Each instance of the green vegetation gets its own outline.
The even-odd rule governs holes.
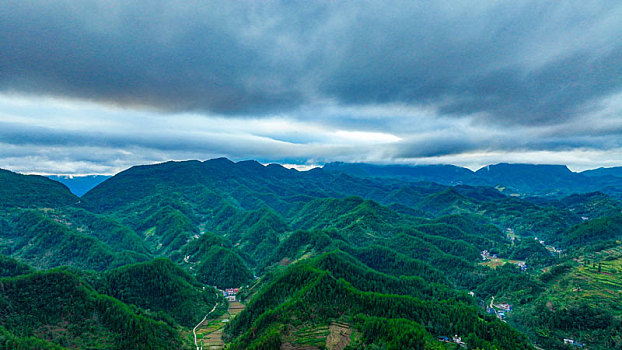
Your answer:
[[[145,255],[150,254],[142,238],[133,230],[129,227],[120,223],[113,217],[102,215],[98,215],[82,209],[70,208],[65,208],[60,211],[49,211],[45,214],[59,221],[67,223],[68,226],[77,228],[80,232],[85,233],[102,241],[116,251],[123,250],[131,251]]]
[[[554,206],[568,210],[579,216],[589,219],[594,219],[607,216],[614,216],[622,211],[622,206],[619,201],[613,199],[607,195],[601,192],[591,192],[593,193],[578,194],[574,194],[556,201],[552,203]]]
[[[230,250],[219,247],[213,247],[204,255],[204,259],[197,266],[195,271],[197,278],[204,283],[225,288],[240,286],[246,283],[252,279],[253,275],[246,267],[242,259]]]
[[[146,240],[151,246],[154,251],[158,252],[173,251],[178,249],[186,243],[193,235],[199,233],[196,227],[193,223],[184,213],[177,209],[168,205],[158,210],[146,219],[141,225],[139,230],[144,231]]]
[[[15,259],[2,255],[0,255],[0,277],[12,277],[16,276],[30,273],[35,271],[31,267]]]
[[[228,334],[235,338],[233,349],[244,348],[274,341],[273,329],[278,329],[285,333],[284,323],[295,327],[313,324],[326,324],[336,319],[349,323],[354,322],[352,317],[361,314],[371,317],[390,318],[404,318],[425,327],[414,327],[422,334],[427,334],[428,339],[433,334],[459,334],[468,335],[471,340],[483,349],[492,349],[496,346],[507,349],[530,349],[527,340],[502,322],[484,317],[472,305],[449,298],[440,302],[432,300],[427,301],[408,295],[385,294],[376,292],[359,290],[343,278],[337,278],[332,271],[352,278],[350,271],[343,271],[344,265],[333,263],[339,260],[330,260],[320,265],[326,269],[319,269],[311,266],[312,262],[294,264],[279,275],[254,298],[248,303],[247,310],[232,321],[227,330]],[[390,339],[389,334],[397,334],[400,323],[396,322],[386,326],[387,337],[372,339],[376,346],[389,341],[392,348],[398,347],[405,338]],[[373,280],[366,282],[369,288],[374,284]]]
[[[66,349],[52,342],[40,339],[33,336],[21,336],[23,337],[16,336],[4,328],[5,327],[0,326],[0,349],[23,350],[36,350],[40,349],[59,350]]]
[[[0,320],[5,344],[21,346],[34,346],[25,342],[34,337],[40,339],[33,343],[43,345],[50,341],[58,346],[52,347],[115,349],[178,349],[182,343],[176,331],[168,325],[138,313],[126,305],[111,297],[99,294],[83,282],[75,275],[59,270],[46,271],[10,278],[0,278],[0,288],[3,296],[0,300]]]
[[[187,327],[193,327],[219,300],[220,295],[212,288],[204,288],[190,275],[169,260],[160,258],[149,262],[125,266],[105,272],[102,279],[95,284],[95,288],[101,293],[112,296],[128,304],[137,306],[148,311],[156,318],[166,320],[173,319],[180,324]]]
[[[622,340],[620,297],[622,206],[611,194],[620,190],[606,187],[600,192],[570,194],[568,190],[586,176],[569,173],[566,168],[498,165],[477,173],[450,167],[390,168],[342,165],[302,172],[250,161],[234,163],[224,158],[207,161],[172,162],[131,168],[103,182],[78,200],[63,186],[40,177],[0,172],[0,263],[0,348],[125,348],[174,349],[192,347],[192,328],[211,310],[206,328],[218,329],[231,349],[272,349],[282,347],[344,347],[348,349],[460,349],[451,338],[456,334],[472,349],[533,349],[532,343],[546,349],[564,349],[563,338],[574,339],[591,349],[621,348]],[[229,314],[223,296],[213,288],[242,288],[238,296],[247,306]],[[493,300],[514,305],[504,316],[506,323],[486,311]],[[438,176],[438,183],[413,181],[428,180]],[[462,182],[470,185],[446,186]],[[597,190],[586,184],[582,189]]]
[[[553,265],[557,258],[538,241],[534,239],[527,238],[521,240],[514,245],[506,254],[510,259],[519,260],[524,260],[530,266],[540,267]]]
[[[22,259],[39,268],[49,268],[64,265],[71,265],[87,269],[102,270],[112,265],[116,255],[109,247],[99,240],[75,231],[60,223],[47,217],[35,210],[27,210],[17,213],[13,222],[14,226],[13,233],[3,237],[11,239],[12,244],[5,246],[3,252]]]
[[[130,250],[126,251],[116,252],[108,245],[101,240],[71,227],[70,225],[55,218],[46,216],[45,211],[41,212],[32,209],[12,211],[7,217],[9,220],[6,231],[0,233],[0,253],[17,257],[36,267],[44,269],[65,265],[69,265],[86,269],[101,270],[148,259],[145,254]]]
[[[616,349],[622,347],[622,295],[622,283],[620,279],[622,272],[622,251],[619,247],[612,250],[603,251],[590,258],[554,267],[540,277],[547,288],[531,303],[525,306],[521,313],[516,316],[516,324],[545,348],[556,349],[563,349],[560,339],[569,338],[588,345],[590,349]]]
[[[399,349],[441,349],[443,348],[436,339],[429,334],[421,324],[402,318],[395,318],[371,317],[359,314],[353,318],[353,324],[363,335],[350,345],[351,349],[362,348],[370,348],[398,350]]]
[[[28,208],[54,208],[76,204],[80,199],[74,195],[63,185],[57,182],[42,176],[32,175],[23,175],[0,169],[0,208],[2,210],[13,207]]]
[[[583,247],[587,245],[604,241],[613,241],[622,239],[622,215],[615,215],[617,216],[599,218],[575,226],[563,233],[560,238],[560,244],[565,248],[572,248]]]
[[[229,288],[238,287],[247,283],[253,278],[253,273],[247,268],[245,263],[232,247],[228,240],[217,236],[211,233],[205,233],[200,237],[188,243],[184,248],[183,253],[183,257],[177,257],[179,263],[190,268],[193,272],[198,280],[210,286],[216,286],[220,288]]]
[[[273,210],[267,207],[256,210],[244,211],[237,210],[234,214],[223,219],[222,223],[213,227],[216,230],[224,233],[227,238],[232,241],[240,242],[238,249],[246,254],[252,261],[262,264],[266,258],[265,253],[272,251],[279,245],[279,237],[289,230],[288,226],[280,216]]]

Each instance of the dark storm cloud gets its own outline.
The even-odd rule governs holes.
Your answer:
[[[393,145],[392,155],[397,158],[416,158],[437,157],[451,155],[458,155],[470,152],[501,152],[520,151],[524,152],[535,151],[551,151],[558,152],[585,149],[606,151],[611,150],[619,150],[622,146],[622,139],[619,134],[591,135],[585,135],[574,133],[563,136],[558,136],[546,134],[534,134],[534,130],[526,130],[496,134],[485,129],[481,129],[477,132],[467,134],[456,131],[445,131],[437,135],[429,135],[412,139],[406,139]]]
[[[17,1],[0,4],[0,38],[3,48],[0,58],[0,83],[3,89],[77,97],[126,105],[145,105],[167,110],[185,110],[198,109],[227,113],[251,111],[274,110],[299,103],[301,98],[296,90],[285,86],[289,79],[286,74],[276,75],[276,67],[261,51],[245,43],[238,37],[226,18],[235,15],[215,4],[148,2],[135,6],[113,1],[89,2],[60,1],[56,2],[25,2]]]
[[[427,1],[353,2],[222,2],[188,1],[179,2],[67,1],[5,1],[0,6],[0,90],[66,96],[129,106],[140,106],[165,111],[197,111],[253,116],[288,112],[295,116],[299,108],[331,100],[340,105],[396,104],[433,106],[443,115],[474,115],[504,124],[544,125],[560,122],[587,112],[595,101],[622,89],[622,41],[622,22],[616,20],[622,12],[622,5],[610,1],[550,2],[431,2]]]
[[[444,11],[419,4],[417,6],[395,9],[388,6],[368,15],[350,28],[349,52],[322,87],[346,102],[356,104],[371,101],[378,103],[398,101],[406,103],[428,103],[438,105],[441,114],[464,115],[482,113],[487,119],[520,124],[554,123],[576,115],[583,105],[601,96],[620,91],[622,84],[622,41],[606,41],[607,37],[621,37],[622,25],[618,24],[609,26],[598,22],[611,21],[611,13],[620,13],[620,7],[616,10],[592,4],[572,10],[557,3],[537,3],[509,6],[503,2],[481,8],[482,1],[467,8]],[[594,45],[604,41],[603,46]]]
[[[458,86],[459,91],[466,91],[467,93],[456,92],[457,98],[440,109],[442,114],[450,113],[462,115],[484,111],[490,114],[488,117],[505,119],[524,124],[539,124],[556,123],[577,115],[591,111],[590,106],[586,106],[590,101],[619,90],[622,82],[622,47],[618,47],[612,52],[594,61],[586,52],[558,61],[551,62],[535,71],[526,73],[513,69],[493,72]]]

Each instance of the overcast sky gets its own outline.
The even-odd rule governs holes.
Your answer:
[[[3,0],[0,4],[0,167],[22,172],[52,174],[112,174],[136,164],[188,159],[224,157],[310,166],[332,161],[418,164],[447,163],[476,168],[490,163],[508,162],[567,164],[573,170],[622,165],[622,3],[615,1],[313,1],[49,1]]]

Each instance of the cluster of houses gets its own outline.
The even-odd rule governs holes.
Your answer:
[[[484,261],[489,260],[494,258],[495,260],[497,257],[497,255],[496,254],[492,254],[492,256],[488,250],[483,250],[481,253],[482,258]]]
[[[487,311],[491,314],[495,314],[500,320],[505,321],[507,314],[513,310],[513,308],[511,304],[504,303],[496,304],[492,304],[491,302],[491,307],[489,307]]]
[[[440,341],[447,343],[454,343],[458,344],[462,347],[466,347],[467,344],[461,340],[463,339],[457,335],[455,335],[451,338],[450,338],[446,336],[441,336],[437,337],[437,340]]]
[[[506,236],[513,242],[514,242],[516,238],[514,230],[511,228],[506,228]]]
[[[546,245],[544,240],[541,240],[537,238],[539,237],[534,237],[534,240],[538,241],[539,243],[545,247],[545,248],[553,253],[561,254],[563,251],[560,249],[550,246],[548,246]]]
[[[578,342],[573,339],[562,339],[564,340],[564,344],[569,345],[580,347],[582,348],[583,346],[584,345]]]
[[[225,298],[229,301],[236,301],[236,294],[238,293],[239,289],[240,288],[229,288],[223,291],[223,293]]]

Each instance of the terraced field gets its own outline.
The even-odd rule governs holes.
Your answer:
[[[203,346],[198,349],[209,350],[219,350],[224,349],[224,343],[222,339],[222,336],[225,325],[233,318],[239,314],[245,307],[245,305],[236,301],[234,302],[228,302],[229,304],[228,311],[215,319],[207,319],[196,329],[197,337],[197,342]]]
[[[571,276],[572,280],[579,292],[583,292],[583,297],[591,297],[595,296],[615,299],[619,302],[622,295],[622,256],[611,260],[603,260],[591,264],[580,266]]]
[[[224,349],[224,343],[222,340],[222,332],[227,320],[229,319],[229,315],[226,313],[215,319],[209,320],[205,320],[197,330],[197,342],[202,345],[201,349],[211,350]]]
[[[233,301],[235,302],[229,302],[229,306],[228,313],[229,314],[232,319],[245,309],[245,305],[237,301]]]
[[[535,301],[517,312],[519,323],[515,323],[519,328],[522,323],[534,322],[534,327],[525,329],[528,334],[536,339],[543,349],[561,348],[564,339],[572,339],[584,345],[585,349],[603,350],[607,349],[621,349],[622,339],[618,330],[622,313],[622,246],[602,251],[565,263],[566,267],[558,270],[563,272],[557,274],[551,269],[546,272],[552,272],[554,277],[546,280],[546,290]]]
[[[579,265],[572,269],[572,271],[555,283],[551,290],[547,292],[558,304],[573,301],[584,301],[601,304],[605,303],[611,310],[615,310],[618,315],[622,310],[622,247],[617,247],[610,250],[600,252],[591,259],[579,261]]]
[[[284,342],[281,347],[282,350],[317,350],[321,349],[336,350],[343,350],[351,341],[351,335],[352,331],[349,325],[341,322],[335,322],[327,326],[308,326],[289,330],[287,335],[283,337]]]
[[[284,341],[280,349],[295,350],[311,350],[324,349],[326,344],[326,337],[330,334],[329,327],[325,326],[311,327],[308,326],[289,331],[289,335],[282,337]]]

